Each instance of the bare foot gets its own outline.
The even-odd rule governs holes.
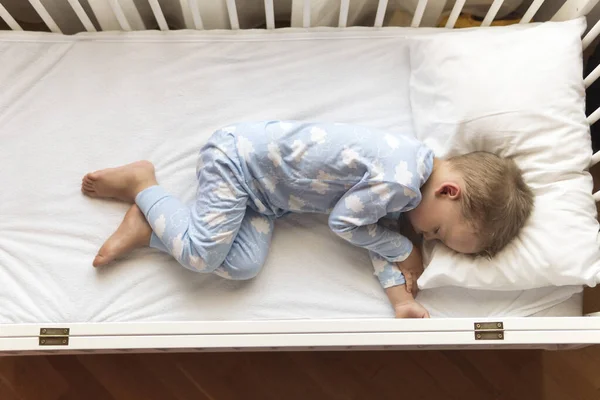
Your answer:
[[[110,168],[101,170],[86,174],[83,178],[81,190],[86,195],[95,198],[112,198],[128,202],[133,203],[137,194],[144,189],[157,184],[154,168],[153,164],[148,161],[138,161],[116,168]]]
[[[137,205],[133,205],[127,212],[122,222],[115,232],[110,236],[100,249],[93,262],[93,266],[97,267],[105,265],[111,262],[117,258],[127,254],[138,248],[145,247],[149,245],[152,230],[141,211]]]

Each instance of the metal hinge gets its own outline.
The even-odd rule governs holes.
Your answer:
[[[69,338],[70,328],[41,328],[39,338],[39,346],[68,346],[69,342]]]
[[[504,340],[504,330],[502,322],[484,322],[480,323],[474,323],[475,335],[475,340]]]

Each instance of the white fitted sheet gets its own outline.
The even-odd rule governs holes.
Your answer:
[[[391,28],[377,31],[351,27],[343,32],[333,30],[272,32],[152,32],[83,34],[72,37],[35,33],[0,33],[0,257],[0,323],[50,322],[161,321],[392,317],[392,312],[372,270],[366,252],[340,241],[328,230],[325,216],[297,215],[278,220],[269,258],[260,276],[250,282],[230,282],[216,277],[188,272],[167,256],[151,249],[140,250],[114,266],[96,270],[90,264],[99,246],[118,225],[127,207],[120,203],[88,199],[79,192],[80,176],[89,171],[147,158],[155,163],[160,184],[186,201],[193,199],[195,188],[194,171],[198,149],[216,128],[235,121],[261,119],[305,119],[357,123],[398,132],[411,130],[407,83],[408,77],[407,29]],[[493,292],[446,288],[424,291],[418,297],[435,317],[555,315],[581,315],[581,287],[560,287],[520,292]]]

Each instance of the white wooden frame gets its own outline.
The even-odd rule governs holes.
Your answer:
[[[374,319],[201,322],[14,324],[0,325],[0,354],[85,353],[89,352],[156,351],[317,350],[376,349],[501,348],[541,348],[560,349],[600,343],[600,312],[583,317],[523,318],[473,318],[412,320]],[[122,5],[131,6],[131,0],[103,0],[113,13],[115,21],[122,30],[131,30],[144,25],[136,11],[133,20],[129,21]],[[567,0],[552,20],[566,20],[587,14],[600,0]],[[199,0],[186,0],[182,11],[195,29],[203,29],[203,18],[198,7]],[[311,28],[311,0],[294,0],[293,12],[300,13],[303,28]],[[53,32],[60,34],[61,30],[39,0],[28,0]],[[78,0],[67,1],[87,31],[96,31],[94,26]],[[231,30],[240,29],[236,0],[224,0]],[[160,29],[165,31],[170,30],[158,0],[148,0],[153,14]],[[276,0],[264,0],[266,29],[274,29]],[[381,29],[389,0],[379,0],[373,29]],[[12,30],[23,30],[19,24],[0,1],[0,16]],[[338,24],[341,29],[347,25],[350,0],[338,0],[340,7]],[[411,26],[418,27],[427,11],[427,0],[419,0]],[[491,24],[504,0],[494,0],[482,25],[486,26]],[[522,18],[521,23],[531,22],[544,0],[535,0]],[[457,0],[445,27],[453,28],[465,1]],[[585,48],[600,34],[600,21],[590,29],[582,42]],[[585,79],[586,86],[591,85],[600,75],[600,66]],[[593,125],[600,117],[600,109],[588,116],[588,122]],[[600,152],[592,157],[592,166],[600,161]],[[100,10],[100,2],[96,2],[92,12]],[[600,202],[600,191],[593,197]],[[106,28],[100,23],[101,30]]]
[[[90,352],[162,351],[317,350],[381,349],[534,348],[561,349],[600,343],[600,318],[586,317],[553,317],[549,318],[484,318],[480,319],[462,318],[413,320],[375,319],[201,322],[117,323],[39,324],[23,324],[3,325],[0,331],[0,354],[21,354],[59,352],[83,353]],[[59,331],[50,332],[51,328]]]

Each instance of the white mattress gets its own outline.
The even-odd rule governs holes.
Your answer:
[[[147,158],[156,164],[159,183],[188,202],[193,198],[195,186],[194,173],[197,150],[216,128],[235,121],[258,119],[306,119],[357,123],[398,132],[411,130],[407,82],[409,76],[405,30],[392,28],[377,32],[354,27],[342,33],[326,29],[316,32],[199,33],[195,32],[79,35],[68,37],[31,33],[0,33],[0,295],[0,323],[205,320],[391,317],[392,313],[364,251],[344,243],[329,232],[323,216],[307,215],[288,217],[277,222],[270,256],[260,276],[250,282],[232,282],[187,271],[166,255],[150,249],[137,252],[116,265],[96,270],[90,265],[97,250],[122,219],[126,204],[88,199],[79,192],[80,177],[88,171]],[[489,292],[447,288],[421,292],[419,298],[435,317],[554,315],[581,315],[581,287],[563,287],[521,292]]]

